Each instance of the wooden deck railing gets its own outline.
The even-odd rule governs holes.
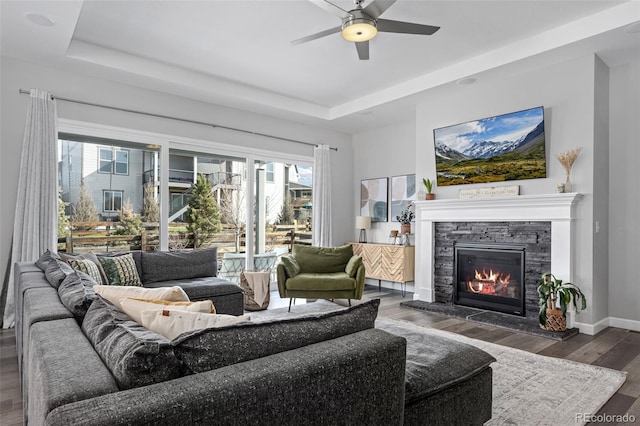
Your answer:
[[[108,222],[93,222],[71,223],[71,231],[64,237],[58,238],[58,249],[68,252],[81,253],[90,251],[103,252],[110,252],[127,251],[133,249],[145,251],[159,250],[159,227],[157,223],[143,223],[140,235],[115,235],[114,231],[119,227],[119,222],[106,221]],[[277,247],[291,247],[293,232],[293,242],[297,244],[311,244],[311,232],[306,225],[274,225],[267,230],[265,243],[268,252]],[[169,244],[169,250],[177,250],[193,248],[193,235],[186,231],[187,224],[171,223],[168,236]],[[223,225],[223,230],[211,236],[206,242],[206,246],[217,246],[220,254],[227,252],[234,252],[236,248],[236,230],[227,225]],[[239,237],[240,251],[244,251],[246,243],[246,233],[242,231]]]

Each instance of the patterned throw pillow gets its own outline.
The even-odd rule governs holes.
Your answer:
[[[98,258],[105,272],[109,285],[132,286],[142,286],[137,270],[135,262],[131,253],[128,253],[123,255],[110,257],[99,256]]]
[[[91,277],[95,282],[99,284],[103,284],[101,275],[98,267],[92,260],[81,258],[75,258],[67,261],[73,269],[83,272]]]

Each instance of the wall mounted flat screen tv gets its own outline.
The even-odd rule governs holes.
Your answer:
[[[525,110],[454,125],[434,130],[437,182],[438,186],[496,182],[526,179],[546,178],[546,170],[544,115],[544,107],[537,107]]]

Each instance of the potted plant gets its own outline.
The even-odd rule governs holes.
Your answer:
[[[401,224],[401,234],[411,234],[411,223],[415,217],[414,212],[409,209],[404,209],[400,214],[396,216],[396,220],[398,220]]]
[[[429,179],[427,179],[423,178],[423,183],[425,187],[427,192],[425,196],[426,201],[427,200],[434,200],[436,195],[432,193],[433,185],[434,182]]]
[[[566,331],[566,314],[567,306],[572,303],[577,313],[587,308],[586,298],[580,289],[575,285],[571,283],[564,283],[560,280],[550,273],[543,274],[539,285],[537,289],[539,297],[539,320],[541,328],[551,331]],[[558,303],[560,308],[558,310]]]

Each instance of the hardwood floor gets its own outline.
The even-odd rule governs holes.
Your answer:
[[[600,411],[598,415],[624,415],[635,416],[635,422],[640,423],[640,333],[614,328],[608,328],[595,336],[581,334],[561,343],[540,337],[528,335],[491,326],[473,323],[428,312],[401,307],[400,302],[411,299],[413,294],[409,293],[403,298],[400,291],[386,289],[378,290],[377,286],[366,286],[363,301],[380,297],[381,303],[378,316],[413,322],[420,325],[448,331],[474,338],[535,353],[624,371],[628,372],[627,381]],[[14,329],[0,331],[0,425],[5,426],[22,425],[22,404],[18,374]],[[288,299],[284,300],[279,298],[277,291],[271,291],[270,309],[288,306]],[[624,424],[608,421],[607,425]]]

